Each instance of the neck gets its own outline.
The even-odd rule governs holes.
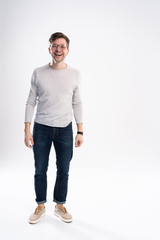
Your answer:
[[[64,61],[60,62],[55,62],[52,58],[52,62],[48,65],[51,65],[49,66],[57,70],[61,70],[66,68],[67,66],[67,65]]]

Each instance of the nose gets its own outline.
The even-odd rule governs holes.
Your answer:
[[[57,45],[56,50],[56,51],[60,49],[61,51],[61,49],[60,45]]]

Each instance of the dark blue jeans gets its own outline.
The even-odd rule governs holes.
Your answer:
[[[64,204],[66,201],[68,186],[69,168],[70,164],[73,154],[73,138],[72,121],[68,126],[64,127],[52,127],[41,124],[34,122],[33,133],[33,138],[34,142],[33,149],[35,164],[35,170],[34,181],[36,197],[35,201],[39,204],[45,203],[47,201],[46,197],[47,193],[47,173],[49,157],[51,147],[53,142],[54,147],[56,154],[56,168],[57,166],[56,179],[54,189],[53,197],[53,201],[59,204]]]

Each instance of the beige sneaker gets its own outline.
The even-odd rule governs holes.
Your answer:
[[[55,206],[54,215],[55,215],[61,219],[62,221],[70,223],[68,222],[72,222],[72,220],[73,220],[71,215],[67,212],[66,208],[63,206],[63,210],[61,207]]]
[[[38,209],[38,206],[35,210],[35,211],[29,218],[29,223],[30,223],[34,224],[39,222],[45,215],[46,213],[45,208]]]

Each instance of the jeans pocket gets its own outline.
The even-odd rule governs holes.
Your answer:
[[[34,141],[36,144],[39,143],[44,142],[50,140],[49,137],[49,128],[48,126],[37,123],[35,123],[34,128],[33,135]]]

